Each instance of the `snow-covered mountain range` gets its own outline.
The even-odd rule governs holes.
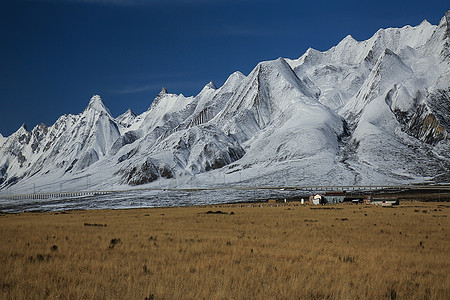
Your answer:
[[[392,184],[426,182],[450,182],[450,13],[448,11],[437,26],[425,21],[414,27],[380,29],[367,41],[357,41],[349,36],[324,53],[310,48],[298,59],[279,59],[259,63],[248,76],[235,71],[219,89],[210,81],[197,96],[189,97],[169,93],[163,88],[146,111],[139,115],[129,110],[115,119],[98,95],[93,96],[85,110],[77,115],[63,115],[51,126],[39,125],[29,131],[24,125],[9,137],[0,136],[0,189],[16,193],[44,192],[68,190],[127,188],[131,186],[158,187],[194,187],[239,184],[247,186],[328,184],[339,185],[364,184]]]

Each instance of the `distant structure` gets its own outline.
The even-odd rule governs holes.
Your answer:
[[[388,206],[399,205],[399,201],[397,197],[375,197],[369,196],[368,199],[370,204],[381,206]]]
[[[311,195],[309,198],[309,203],[314,205],[327,204],[334,204],[343,203],[345,199],[346,195],[346,191],[329,191],[331,192],[327,192],[323,195],[319,194]]]
[[[325,198],[321,195],[319,194],[317,194],[313,196],[311,195],[309,199],[309,202],[314,205],[325,204],[326,202]]]
[[[334,191],[332,192],[326,192],[325,195],[326,203],[331,204],[336,204],[344,202],[344,200],[346,196],[346,192],[344,191]]]

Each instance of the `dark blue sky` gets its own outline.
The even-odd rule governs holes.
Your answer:
[[[61,114],[82,112],[93,94],[100,94],[115,117],[130,107],[138,114],[146,110],[163,85],[171,92],[195,96],[211,79],[220,87],[232,72],[239,70],[247,75],[258,62],[282,57],[297,58],[310,47],[323,51],[328,49],[350,34],[358,40],[367,39],[380,28],[417,25],[424,19],[435,25],[450,7],[448,1],[342,1],[196,0],[0,0],[0,133],[7,137],[25,122],[30,130],[40,122],[51,126]]]

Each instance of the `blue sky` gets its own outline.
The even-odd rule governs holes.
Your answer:
[[[194,0],[0,0],[0,133],[7,137],[26,122],[29,130],[41,122],[51,126],[61,114],[81,113],[93,94],[100,94],[115,117],[130,108],[139,113],[145,111],[163,86],[171,92],[195,96],[211,79],[220,87],[230,74],[238,70],[247,75],[261,61],[281,57],[298,58],[310,47],[325,51],[349,34],[358,40],[366,40],[380,28],[417,25],[424,19],[436,25],[450,7],[447,1],[340,1]]]

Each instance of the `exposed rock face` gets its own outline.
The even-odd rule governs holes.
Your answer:
[[[425,105],[421,105],[413,116],[409,124],[409,127],[406,132],[419,139],[431,145],[435,145],[441,141],[447,139],[448,132],[440,123],[436,118],[435,115],[430,112],[425,112],[426,108]]]
[[[147,160],[140,166],[136,167],[132,167],[128,172],[124,174],[124,178],[128,184],[133,185],[139,185],[152,182],[159,178],[159,172],[155,165],[149,160]]]

